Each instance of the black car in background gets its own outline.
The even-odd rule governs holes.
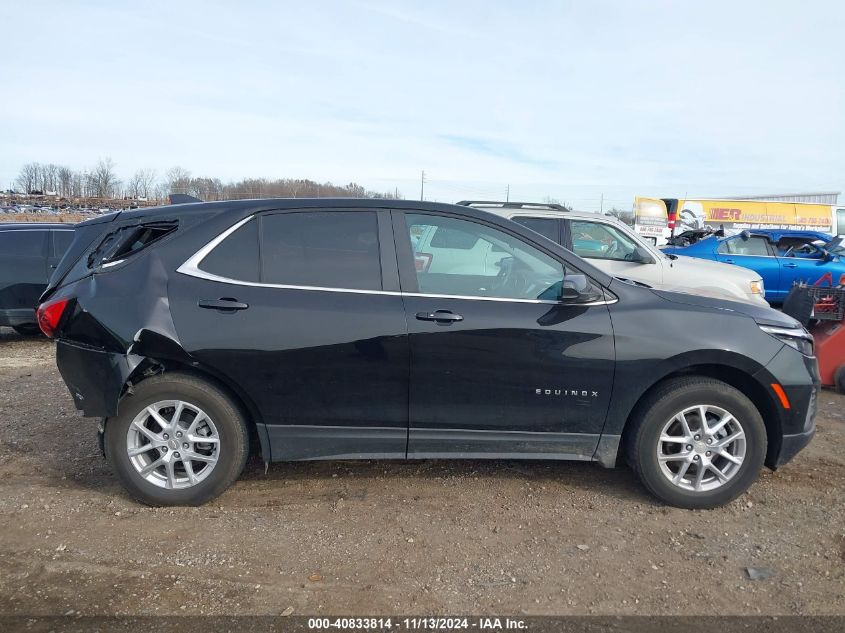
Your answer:
[[[774,469],[791,459],[813,436],[818,374],[810,336],[795,320],[767,307],[655,290],[611,278],[561,246],[515,223],[477,209],[424,202],[372,200],[272,200],[179,204],[114,214],[78,224],[75,241],[53,276],[39,308],[40,328],[57,340],[57,363],[76,405],[85,415],[102,418],[101,439],[106,457],[132,496],[148,504],[201,504],[222,492],[240,475],[251,447],[258,447],[265,461],[367,458],[517,458],[595,461],[610,468],[625,459],[655,496],[679,507],[712,507],[730,501],[749,487],[764,463]]]
[[[10,326],[23,335],[39,334],[35,311],[39,298],[44,291],[52,272],[73,240],[74,225],[55,223],[0,223],[0,326]]]

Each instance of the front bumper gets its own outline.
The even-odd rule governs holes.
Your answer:
[[[782,437],[780,451],[775,461],[774,466],[776,468],[781,466],[792,460],[795,455],[808,445],[811,440],[814,437],[816,430],[814,425],[811,430],[805,433],[801,433],[792,435],[785,435]]]
[[[803,355],[785,344],[766,367],[754,376],[773,394],[772,385],[776,383],[781,386],[789,402],[789,408],[783,407],[779,401],[775,404],[779,421],[780,435],[769,438],[769,449],[767,453],[766,465],[774,469],[787,463],[810,442],[816,431],[815,420],[817,411],[820,382],[816,358]]]

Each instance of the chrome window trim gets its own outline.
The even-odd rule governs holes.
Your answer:
[[[441,294],[375,290],[268,283],[239,280],[218,275],[201,270],[198,266],[206,256],[226,238],[255,217],[250,216],[238,222],[224,231],[204,246],[177,268],[176,272],[193,277],[216,282],[252,287],[344,293],[409,297],[418,297],[519,303],[586,306],[607,305],[616,303],[619,299],[577,304],[565,304],[561,302],[552,300],[526,299]],[[121,262],[114,262],[113,265]]]

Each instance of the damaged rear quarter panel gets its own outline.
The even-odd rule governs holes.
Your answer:
[[[57,363],[78,408],[90,417],[107,417],[116,415],[119,401],[126,383],[140,367],[168,360],[190,363],[190,359],[181,348],[169,310],[167,288],[167,266],[156,248],[113,268],[122,272],[117,276],[110,270],[102,270],[63,289],[62,295],[66,293],[74,297],[75,303],[57,344]],[[138,323],[147,324],[144,329],[136,329]]]

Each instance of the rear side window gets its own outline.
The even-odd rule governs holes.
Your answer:
[[[382,289],[377,222],[376,212],[350,212],[312,211],[274,214],[261,217],[261,234],[262,282],[276,284],[370,290]]]
[[[206,272],[230,279],[254,282],[258,282],[260,277],[258,229],[258,220],[252,219],[230,235],[202,260],[198,268]]]
[[[559,230],[559,220],[552,218],[526,217],[521,216],[512,217],[512,220],[523,226],[532,230],[555,242],[560,243]]]
[[[144,249],[176,231],[178,227],[178,222],[174,221],[158,222],[120,228],[106,235],[100,244],[88,257],[88,267],[92,268],[102,264],[122,260]]]
[[[768,239],[761,237],[755,237],[753,236],[744,241],[741,237],[737,237],[725,240],[719,247],[718,252],[722,254],[751,255],[754,256],[770,256],[768,249]]]
[[[27,230],[5,231],[0,230],[0,255],[6,256],[27,257],[45,257],[45,251],[47,231],[39,230]]]
[[[70,230],[58,230],[53,232],[53,257],[62,257],[70,246],[74,238],[74,232]]]

